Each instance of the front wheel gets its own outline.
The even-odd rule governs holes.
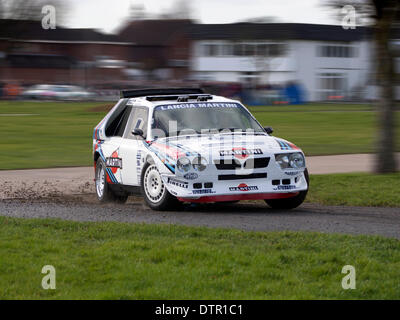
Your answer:
[[[100,202],[114,202],[123,204],[127,201],[128,195],[126,194],[121,195],[114,193],[110,186],[107,182],[106,177],[107,173],[106,172],[106,166],[104,162],[99,158],[96,164],[95,177],[95,181],[96,193],[97,197]]]
[[[290,198],[278,199],[265,199],[265,201],[271,208],[276,209],[293,209],[301,205],[304,201],[308,192],[309,184],[309,178],[308,171],[309,170],[305,169],[304,173],[308,188],[304,191],[300,191],[298,195],[295,196]]]
[[[141,190],[145,200],[149,207],[154,210],[163,211],[177,209],[181,206],[181,202],[175,197],[169,193],[165,186],[163,182],[160,174],[156,165],[154,164],[147,163],[144,167],[142,171],[141,182]]]

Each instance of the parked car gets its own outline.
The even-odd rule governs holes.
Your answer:
[[[95,128],[93,136],[93,156],[95,172],[95,186],[98,199],[103,202],[110,201],[124,203],[130,194],[141,193],[149,207],[156,210],[177,209],[182,202],[230,202],[254,199],[264,199],[267,204],[273,208],[295,208],[303,202],[307,194],[309,182],[303,151],[291,142],[273,136],[271,127],[263,128],[250,112],[239,102],[219,96],[204,94],[202,89],[188,89],[154,89],[122,91],[120,100]]]
[[[30,99],[42,99],[46,97],[46,93],[50,91],[51,91],[51,85],[43,84],[41,85],[36,85],[32,86],[25,90],[24,90],[22,94],[23,98]]]
[[[77,86],[69,85],[47,85],[35,85],[28,89],[23,92],[23,97],[29,99],[54,100],[87,100],[93,98],[93,93],[90,92],[81,87]]]

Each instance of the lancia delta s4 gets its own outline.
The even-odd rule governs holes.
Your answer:
[[[264,200],[270,207],[280,209],[290,209],[299,206],[304,200],[308,191],[309,181],[304,155],[301,149],[292,143],[272,135],[272,128],[268,127],[263,128],[249,110],[238,101],[204,93],[201,89],[193,88],[126,90],[121,92],[121,99],[95,128],[93,136],[93,156],[95,171],[95,186],[98,199],[103,202],[115,202],[124,203],[130,195],[140,193],[149,207],[155,210],[175,210],[184,202],[206,203],[215,202],[223,202],[230,203],[242,200]]]

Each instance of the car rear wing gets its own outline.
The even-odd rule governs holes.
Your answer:
[[[171,96],[194,95],[200,95],[204,94],[203,89],[199,88],[146,88],[148,89],[130,90],[122,90],[119,97],[124,98],[146,97],[153,96]]]

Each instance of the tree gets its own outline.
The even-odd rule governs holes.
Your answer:
[[[147,16],[144,4],[143,3],[139,3],[133,4],[131,2],[130,9],[130,13],[129,20],[142,20],[146,18]]]
[[[365,21],[371,22],[375,47],[374,58],[375,64],[375,79],[379,89],[379,99],[377,103],[378,123],[378,131],[376,143],[376,159],[374,169],[376,173],[386,173],[395,172],[397,168],[395,156],[395,110],[396,106],[395,99],[394,88],[397,78],[395,67],[395,59],[396,53],[392,45],[393,36],[392,32],[396,24],[400,19],[400,5],[398,0],[367,0],[363,1],[351,0],[331,0],[327,4],[332,7],[339,8],[345,5],[350,5],[354,6],[358,15]]]
[[[376,50],[376,78],[380,91],[380,96],[378,104],[378,121],[379,127],[377,143],[377,156],[374,170],[378,173],[386,173],[396,171],[395,149],[395,111],[396,105],[394,91],[394,85],[396,81],[395,61],[394,63],[395,54],[390,43],[392,30],[395,22],[399,15],[399,3],[395,0],[373,0],[376,12],[375,36]]]
[[[191,5],[189,1],[187,0],[176,0],[172,5],[170,9],[167,12],[160,15],[160,18],[165,19],[193,19],[193,13]]]

